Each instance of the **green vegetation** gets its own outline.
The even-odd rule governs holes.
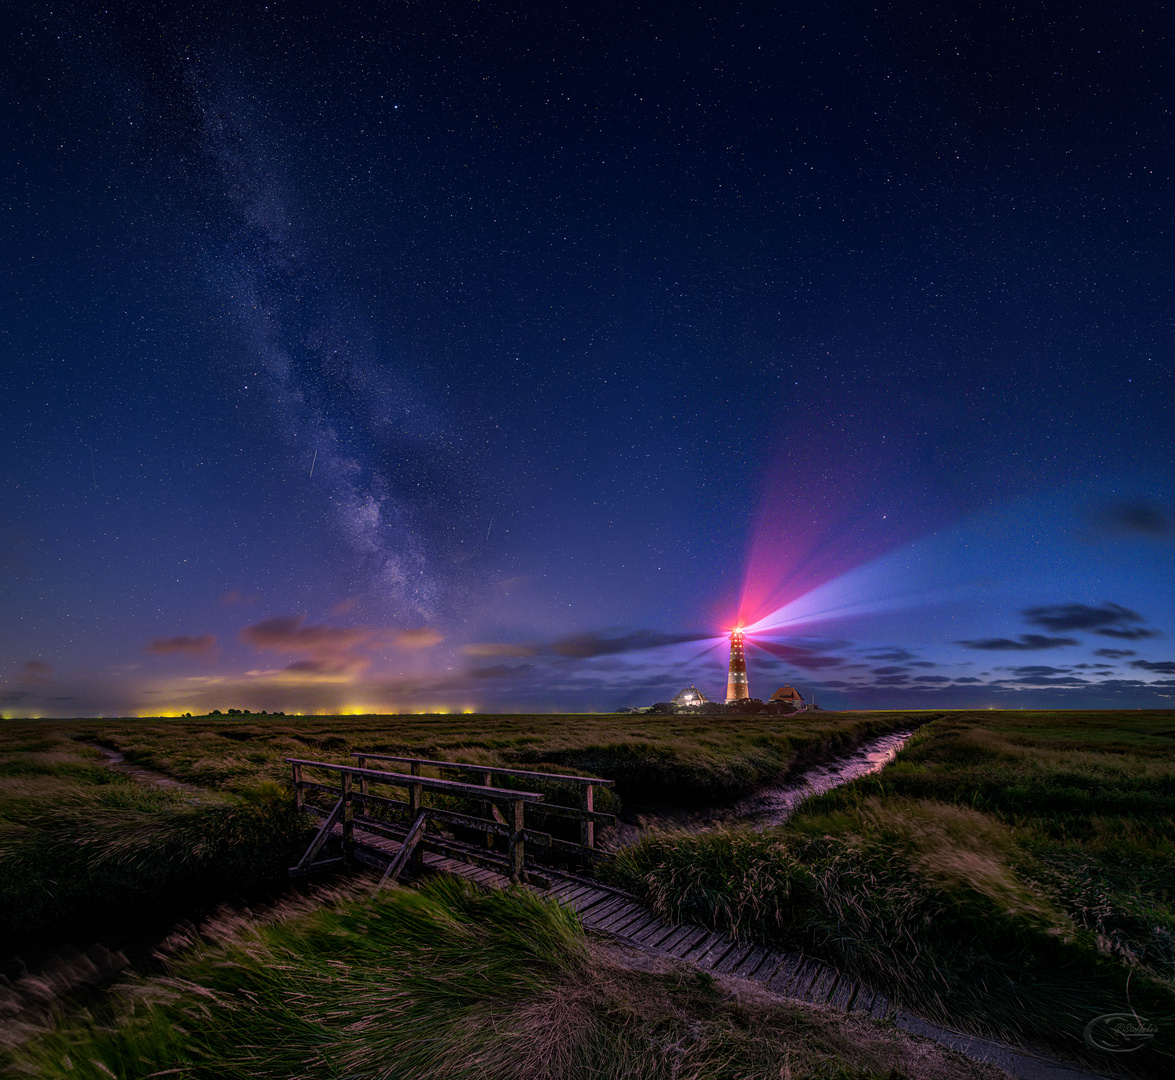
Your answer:
[[[1170,713],[984,713],[951,714],[921,729],[890,768],[808,802],[788,825],[760,833],[738,830],[653,835],[624,853],[610,875],[670,916],[696,920],[746,936],[804,948],[882,988],[913,1010],[943,1022],[1080,1054],[1084,1025],[1101,1013],[1135,1010],[1154,1021],[1175,1017],[1175,721]],[[1167,1026],[1147,1048],[1130,1056],[1129,1067],[1165,1076],[1172,1068],[1173,1034]]]
[[[294,815],[291,798],[275,784],[262,785],[243,795],[211,792],[197,796],[179,790],[150,787],[106,768],[99,751],[66,739],[59,731],[6,731],[0,761],[0,935],[12,948],[23,936],[55,928],[61,930],[170,905],[187,906],[201,896],[213,901],[269,883],[283,883],[289,855],[304,838],[309,822]]]
[[[671,803],[691,809],[723,805],[811,761],[897,728],[928,720],[889,769],[808,802],[788,825],[758,833],[745,829],[653,834],[625,852],[607,873],[670,917],[696,920],[747,937],[805,949],[878,986],[911,1010],[948,1024],[1082,1055],[1083,1026],[1100,1013],[1130,1011],[1165,1024],[1175,1015],[1175,720],[1171,713],[892,713],[758,718],[610,716],[225,717],[0,723],[0,932],[9,935],[135,909],[165,911],[182,895],[232,896],[249,882],[278,881],[310,825],[291,814],[285,756],[340,761],[360,750],[607,776],[627,806]],[[664,973],[639,990],[662,1003],[662,1019],[645,1028],[624,1011],[638,975],[601,964],[599,978],[583,976],[567,937],[558,962],[525,990],[511,982],[514,1003],[543,999],[573,970],[594,989],[573,1001],[596,1019],[548,1075],[587,1075],[621,1046],[639,1062],[655,1046],[693,1046],[680,1074],[722,1075],[738,1068],[753,1074],[750,1045],[730,1034],[759,1004],[700,1004],[716,991]],[[121,1020],[59,1034],[94,1046],[175,1037],[173,1019],[195,1001],[165,981],[140,985]],[[439,941],[406,983],[415,995],[463,994],[452,1015],[499,1016],[490,984],[467,985]],[[309,933],[318,943],[361,916],[345,904],[319,916],[309,909],[215,948],[289,952]],[[498,941],[497,911],[428,887],[419,919],[435,929],[443,911],[456,940]],[[176,959],[175,979],[194,977],[231,1016],[240,1006],[207,944]],[[332,1001],[344,1017],[349,1007],[322,988],[320,1019],[300,1024],[275,1012],[269,1021],[293,1046],[333,1045]],[[118,748],[129,761],[204,788],[198,793],[154,789],[112,771],[83,739]],[[1146,1048],[1114,1063],[1141,1075],[1170,1073],[1173,1035],[1165,1026]],[[223,1049],[184,1042],[195,1075],[235,1075],[213,1064]],[[458,1067],[425,1047],[404,1075],[461,1075]],[[695,1042],[675,1043],[678,1022],[693,1032],[712,1006],[715,1025]],[[463,1044],[492,1073],[501,1051]],[[396,918],[411,921],[412,903],[396,892]],[[255,1051],[279,1061],[276,1036]],[[377,934],[370,947],[406,957]],[[271,994],[258,968],[250,993]],[[846,1076],[875,1067],[858,1055]],[[832,1069],[818,1054],[801,1068]],[[572,802],[555,784],[547,794]]]
[[[265,923],[227,918],[171,958],[166,976],[135,980],[108,1003],[105,1015],[61,1018],[55,1028],[7,1055],[11,1068],[40,1077],[100,1080],[170,1076],[188,1080],[319,1078],[505,1078],[529,1080],[786,1077],[796,1080],[961,1080],[995,1075],[938,1047],[926,1046],[863,1019],[848,1020],[806,1006],[781,1004],[750,990],[739,997],[708,976],[677,965],[654,971],[633,970],[585,936],[575,916],[523,889],[487,894],[450,878],[411,889],[390,889],[371,902],[358,887],[325,902],[292,904]]]
[[[285,868],[312,823],[295,815],[286,794],[290,770],[282,759],[293,756],[342,761],[358,749],[617,777],[623,794],[637,799],[661,796],[698,804],[733,797],[785,772],[801,755],[850,744],[901,723],[901,717],[712,722],[674,717],[452,715],[381,717],[283,717],[12,721],[0,722],[0,933],[10,938],[85,920],[94,924],[116,912],[159,911],[195,896],[233,896],[267,882],[282,884]],[[120,750],[129,762],[204,788],[199,794],[152,788],[109,769],[91,741]],[[579,791],[539,784],[553,801],[576,805]],[[606,788],[598,793],[596,806],[602,813],[617,810],[617,800]]]
[[[644,803],[664,801],[692,807],[728,803],[779,777],[805,757],[847,749],[868,738],[908,725],[913,714],[891,713],[844,715],[815,713],[789,717],[662,717],[601,714],[465,715],[156,718],[71,721],[9,721],[0,723],[0,755],[11,738],[44,739],[61,746],[69,737],[95,739],[123,751],[127,760],[194,784],[232,790],[244,790],[264,781],[286,783],[290,776],[285,757],[306,757],[338,762],[359,750],[603,776],[615,779],[622,800]]]

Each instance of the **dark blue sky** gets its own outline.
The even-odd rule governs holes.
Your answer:
[[[720,633],[740,617],[757,628],[750,687],[760,697],[791,681],[827,706],[1165,706],[1175,692],[1173,319],[1171,14],[1151,5],[696,5],[292,4],[31,4],[6,8],[0,31],[4,267],[0,268],[0,712],[10,716],[226,709],[608,708],[666,698],[689,681],[719,694],[726,664]]]

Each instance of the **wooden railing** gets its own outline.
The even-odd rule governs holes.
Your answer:
[[[585,858],[590,860],[595,846],[595,824],[614,821],[614,815],[596,813],[594,809],[594,789],[598,787],[613,788],[616,781],[601,778],[548,773],[494,766],[416,758],[357,751],[352,754],[363,767],[370,761],[381,761],[409,765],[413,775],[419,775],[422,765],[439,770],[471,774],[479,776],[482,788],[492,788],[494,777],[518,778],[524,782],[544,781],[580,786],[582,807],[566,807],[544,801],[542,806],[535,808],[537,812],[553,816],[574,818],[580,821],[580,847]]]
[[[399,841],[401,847],[386,872],[396,877],[405,866],[419,864],[421,846],[473,862],[501,861],[501,855],[486,849],[481,858],[467,846],[437,835],[425,837],[430,823],[445,824],[483,834],[486,848],[493,849],[495,836],[505,838],[505,871],[512,881],[524,880],[527,850],[593,856],[595,822],[614,820],[593,810],[592,787],[612,785],[612,781],[381,755],[357,752],[358,765],[336,764],[304,759],[284,759],[291,765],[296,808],[315,813],[324,819],[311,845],[290,872],[295,876],[350,863],[356,855],[369,862],[373,853],[356,849],[355,827]],[[585,808],[548,805],[540,792],[492,786],[495,775],[572,783],[584,788]],[[526,806],[539,814],[579,819],[582,833],[578,845],[526,826]],[[478,773],[484,782],[479,784],[421,776],[421,767]],[[485,816],[477,816],[425,801],[428,794],[479,804]],[[337,830],[341,835],[342,857],[316,858]],[[409,765],[409,773],[369,768],[368,760],[390,761]],[[307,801],[307,793],[322,792],[335,800],[330,812]],[[401,825],[370,816],[373,811],[408,820]],[[375,792],[374,787],[403,790],[405,799]],[[326,772],[331,784],[307,777],[307,771]]]

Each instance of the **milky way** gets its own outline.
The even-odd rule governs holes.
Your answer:
[[[253,362],[268,385],[274,420],[308,473],[332,504],[340,530],[387,617],[427,621],[437,618],[446,590],[429,540],[436,523],[428,520],[442,484],[443,457],[452,437],[436,408],[379,347],[364,320],[353,312],[303,238],[297,200],[267,138],[281,137],[244,116],[243,91],[228,89],[220,76],[192,72],[187,80],[200,124],[198,143],[212,167],[199,172],[214,185],[209,202],[223,201],[227,209],[220,245],[208,253],[209,278],[234,309],[250,350],[242,360],[242,379]]]

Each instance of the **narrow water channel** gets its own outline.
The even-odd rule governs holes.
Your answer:
[[[734,806],[698,812],[665,807],[639,808],[611,826],[601,837],[601,846],[608,850],[615,851],[637,842],[651,830],[673,829],[691,831],[702,831],[716,827],[743,824],[760,829],[784,823],[806,799],[824,793],[860,777],[879,771],[891,762],[917,729],[909,728],[892,732],[866,742],[839,758],[809,767],[778,785],[761,789]]]
[[[807,799],[826,792],[858,778],[879,771],[892,761],[915,731],[910,729],[892,732],[863,744],[844,757],[811,767],[782,785],[762,789],[732,809],[730,818],[763,828],[784,823],[801,803]]]

